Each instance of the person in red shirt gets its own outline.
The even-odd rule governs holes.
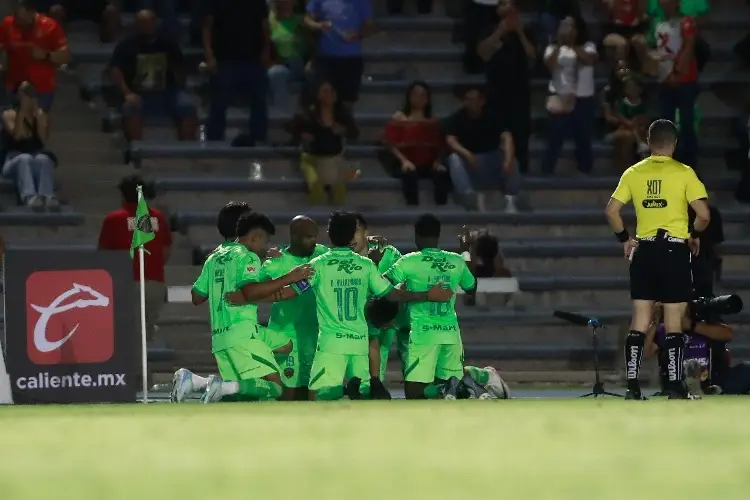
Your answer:
[[[646,19],[646,6],[644,0],[604,0],[603,3],[608,11],[611,21],[604,27],[608,34],[604,39],[603,43],[605,47],[612,49],[617,60],[626,59],[630,54],[631,42],[636,36],[641,35],[649,28]]]
[[[70,63],[70,54],[67,38],[58,21],[50,17],[38,13],[31,0],[19,0],[14,15],[5,17],[0,25],[0,50],[5,50],[7,57],[7,66],[5,74],[5,86],[7,90],[15,90],[23,81],[29,81],[37,91],[40,108],[48,112],[52,104],[56,85],[56,71],[58,66]]]
[[[426,82],[418,81],[408,85],[402,109],[396,113],[386,127],[383,138],[394,158],[398,163],[397,176],[401,178],[404,196],[408,205],[419,205],[418,182],[420,177],[431,178],[435,186],[434,197],[436,205],[446,205],[451,184],[449,173],[441,161],[444,151],[444,137],[438,120],[433,116],[430,88]]]
[[[169,259],[172,241],[169,225],[163,213],[150,207],[151,222],[156,237],[145,245],[144,264],[147,335],[149,342],[154,342],[155,325],[162,307],[166,300],[165,273],[165,264]],[[145,182],[137,175],[126,177],[120,181],[119,188],[124,202],[122,208],[111,212],[106,216],[101,229],[98,244],[99,250],[111,250],[124,251],[130,249],[133,235],[137,202],[137,189],[139,185],[146,186]],[[133,269],[134,279],[138,282],[140,278],[139,259],[133,259]]]

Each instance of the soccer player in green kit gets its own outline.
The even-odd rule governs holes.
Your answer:
[[[463,370],[463,347],[455,307],[455,297],[447,303],[422,303],[409,305],[409,314],[411,326],[405,373],[405,392],[407,399],[437,398],[442,394],[445,399],[456,399],[461,384],[480,399],[490,398],[490,394]],[[437,283],[444,283],[452,290],[460,288],[469,293],[475,293],[477,281],[461,255],[438,249],[438,243],[442,225],[435,216],[427,214],[420,217],[415,224],[415,241],[418,251],[404,256],[384,274],[394,285],[405,283],[410,290],[427,289]]]
[[[307,293],[286,301],[277,302],[272,305],[268,329],[274,332],[279,332],[291,338],[294,346],[281,367],[281,378],[284,385],[282,400],[307,400],[309,377],[318,337],[318,324],[314,294]],[[298,266],[309,263],[312,259],[329,251],[327,247],[317,243],[319,228],[313,220],[300,214],[292,220],[290,226],[290,245],[280,250],[281,255],[265,261],[262,268],[262,274],[265,279],[275,279],[285,275]]]
[[[257,302],[288,300],[297,295],[289,285],[310,277],[312,269],[308,266],[299,266],[280,278],[262,282],[260,255],[264,254],[269,237],[275,233],[275,227],[265,214],[251,212],[241,215],[237,223],[237,241],[224,243],[209,256],[193,289],[193,304],[198,305],[208,300],[212,330],[212,350],[217,362],[219,376],[213,375],[206,379],[206,387],[200,401],[207,403],[217,402],[227,397],[258,400],[276,399],[282,394],[280,371],[268,339],[272,333],[259,326],[257,319]],[[173,391],[173,400],[175,391],[183,394],[197,389],[191,376],[177,382]],[[187,387],[177,387],[183,381]],[[240,299],[228,300],[239,295]],[[287,352],[292,349],[289,343]]]
[[[381,275],[372,261],[354,252],[352,247],[357,225],[357,214],[336,211],[329,219],[328,234],[332,247],[329,252],[309,262],[314,272],[312,278],[297,286],[301,293],[308,289],[314,289],[319,328],[318,344],[313,363],[309,388],[309,399],[330,400],[340,399],[345,394],[344,379],[348,379],[346,394],[351,400],[369,396],[370,380],[368,328],[364,315],[365,306],[369,296],[384,297],[395,302],[425,301],[446,302],[452,300],[454,294],[437,283],[428,290],[418,293],[396,289]]]
[[[402,373],[408,339],[409,325],[408,314],[405,306],[400,306],[398,314],[389,327],[385,328],[377,328],[369,323],[370,353],[370,369],[372,377],[377,377],[380,381],[384,380],[391,347],[396,340],[399,355],[402,363]],[[402,255],[399,250],[388,244],[380,237],[369,237],[368,232],[368,225],[363,215],[357,212],[357,229],[354,240],[353,248],[355,252],[371,259],[376,265],[381,274],[388,270]]]

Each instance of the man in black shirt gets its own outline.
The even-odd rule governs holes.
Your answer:
[[[700,234],[700,253],[692,258],[693,285],[696,297],[714,297],[713,289],[715,280],[720,277],[722,261],[719,248],[721,243],[725,241],[723,230],[723,225],[720,212],[716,207],[709,205],[710,215],[709,225]],[[695,219],[695,213],[690,207],[688,212],[691,227]]]
[[[485,71],[487,82],[487,97],[489,109],[503,117],[508,124],[514,143],[516,156],[521,173],[527,173],[529,166],[529,140],[531,133],[531,68],[535,61],[536,51],[532,32],[523,26],[518,11],[510,0],[498,0],[497,11],[500,21],[478,45],[478,55],[486,62]]]
[[[456,195],[465,199],[473,197],[476,191],[504,190],[506,201],[506,211],[513,214],[516,210],[515,198],[520,188],[520,178],[517,165],[512,135],[497,116],[485,107],[485,99],[483,91],[478,88],[471,88],[464,94],[464,106],[448,118],[444,125],[447,144],[452,153],[446,159]],[[477,198],[477,207],[481,212],[486,208],[483,193],[478,193]]]
[[[168,114],[176,121],[178,140],[195,140],[198,113],[184,90],[185,72],[183,53],[177,43],[157,33],[155,14],[149,10],[143,10],[136,14],[136,35],[125,38],[116,45],[109,64],[109,76],[123,95],[122,109],[124,134],[127,141],[141,140],[143,136],[142,114],[161,115]]]
[[[249,99],[250,111],[249,131],[250,135],[250,145],[266,139],[268,126],[268,85],[266,68],[271,62],[271,45],[268,21],[269,11],[265,0],[213,0],[209,3],[207,15],[204,17],[202,38],[205,55],[205,68],[212,74],[211,83],[211,101],[206,127],[207,140],[223,140],[226,127],[226,112],[232,97],[238,90]]]

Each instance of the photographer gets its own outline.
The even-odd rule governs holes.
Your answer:
[[[462,233],[458,234],[459,250],[476,278],[509,278],[513,276],[506,266],[504,258],[499,248],[499,240],[485,228],[478,230],[470,230],[464,227]],[[465,304],[469,306],[476,306],[476,294],[465,294],[464,299]]]
[[[750,394],[750,363],[741,363],[733,367],[729,367],[729,358],[726,343],[732,341],[733,331],[731,327],[719,321],[696,319],[695,310],[686,312],[681,323],[684,335],[684,355],[683,362],[686,384],[691,394]],[[663,347],[666,335],[662,321],[662,309],[658,306],[654,321],[647,334],[645,356],[649,358],[656,355],[660,370],[662,394],[666,393],[667,364],[671,361],[665,358]]]

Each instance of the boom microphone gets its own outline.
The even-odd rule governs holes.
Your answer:
[[[590,318],[574,313],[562,311],[554,311],[553,316],[579,326],[594,326],[598,327],[602,325],[597,318]]]

